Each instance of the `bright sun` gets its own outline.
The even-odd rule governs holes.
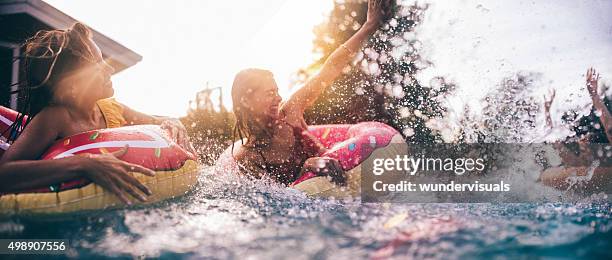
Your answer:
[[[87,1],[47,0],[50,4],[123,44],[143,56],[143,60],[138,64],[118,74],[113,77],[116,96],[120,101],[142,112],[161,115],[180,116],[185,114],[190,99],[209,82],[212,87],[221,86],[224,91],[224,102],[227,108],[231,103],[230,93],[231,83],[236,72],[247,67],[265,68],[274,72],[283,96],[289,96],[288,84],[290,75],[298,69],[309,64],[312,60],[313,27],[322,21],[333,6],[333,0],[297,1],[293,0],[245,1],[153,1],[149,2],[112,0],[95,3]]]

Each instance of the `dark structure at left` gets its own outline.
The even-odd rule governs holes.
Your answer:
[[[73,18],[41,0],[0,0],[0,105],[16,109],[18,100],[16,94],[11,95],[10,92],[17,87],[10,85],[20,81],[20,70],[19,59],[17,59],[21,54],[21,44],[40,30],[48,30],[68,28],[78,20]],[[92,28],[94,41],[98,44],[107,62],[114,67],[116,73],[136,64],[143,59],[140,55],[106,36]]]

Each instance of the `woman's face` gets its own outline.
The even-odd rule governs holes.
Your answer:
[[[277,85],[273,77],[266,77],[259,80],[258,84],[255,87],[247,89],[247,93],[244,94],[244,104],[254,116],[261,118],[279,119],[279,113],[280,103],[282,100],[279,94]]]
[[[90,103],[102,99],[112,97],[114,93],[112,85],[111,77],[114,70],[109,64],[104,61],[101,51],[92,39],[88,39],[87,44],[93,53],[93,62],[83,65],[78,69],[70,73],[66,76],[56,94],[60,99],[64,100],[68,99],[75,103],[80,103],[85,102]]]

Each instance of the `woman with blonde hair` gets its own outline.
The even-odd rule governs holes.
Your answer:
[[[131,204],[129,196],[144,202],[151,191],[129,173],[136,172],[151,176],[155,172],[139,165],[128,163],[118,159],[127,152],[128,147],[113,153],[69,157],[53,160],[38,160],[43,153],[55,142],[71,135],[96,129],[119,127],[125,125],[148,124],[159,124],[171,132],[175,140],[186,148],[190,149],[185,130],[181,123],[175,119],[152,116],[135,111],[111,98],[114,92],[110,78],[114,69],[104,61],[100,50],[93,40],[91,29],[80,23],[76,23],[71,28],[64,30],[41,31],[24,43],[24,82],[19,87],[19,116],[11,128],[10,147],[3,155],[0,161],[0,195],[13,192],[51,185],[78,178],[86,178],[114,194],[126,204]]]

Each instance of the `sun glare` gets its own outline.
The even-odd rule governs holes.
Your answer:
[[[265,68],[274,72],[283,96],[287,97],[291,93],[288,88],[290,75],[300,68],[308,65],[313,59],[312,49],[313,27],[322,21],[333,6],[332,0],[299,1],[275,0],[262,2],[246,1],[180,1],[170,4],[163,1],[142,2],[138,1],[101,1],[97,4],[87,1],[47,0],[52,5],[144,56],[141,62],[113,77],[116,96],[118,100],[146,113],[174,116],[185,115],[190,100],[209,83],[211,87],[222,87],[225,106],[231,107],[230,89],[234,74],[241,69],[249,67]]]

